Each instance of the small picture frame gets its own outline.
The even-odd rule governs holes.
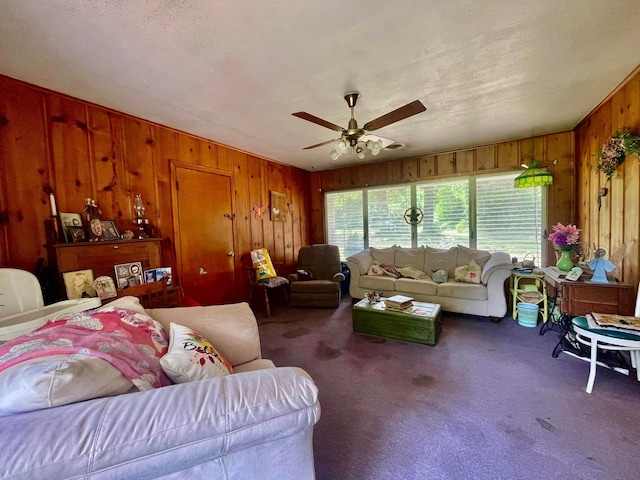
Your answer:
[[[85,231],[84,227],[72,226],[68,226],[71,236],[71,241],[74,243],[87,241],[86,231]]]
[[[59,212],[59,216],[62,227],[65,240],[68,244],[74,241],[72,232],[70,227],[83,227],[82,216],[78,213],[73,213]],[[86,239],[86,233],[85,236]]]
[[[105,299],[112,298],[117,296],[117,292],[114,281],[111,277],[107,276],[98,276],[94,281],[94,286],[98,295],[100,299]]]
[[[66,290],[68,300],[97,297],[98,295],[94,286],[94,281],[93,270],[87,269],[83,270],[65,272],[62,274],[64,283]]]
[[[172,282],[172,271],[171,267],[159,267],[161,268],[156,268],[156,281],[161,281],[166,278],[166,286],[170,286]]]
[[[141,262],[130,262],[132,263],[118,264],[114,266],[117,288],[123,289],[132,286],[144,284],[142,266]]]
[[[566,274],[565,279],[568,280],[573,281],[577,281],[583,273],[583,269],[577,266],[575,266]]]
[[[272,222],[286,222],[287,212],[288,212],[287,207],[285,194],[275,191],[271,191],[271,203],[270,218]]]
[[[117,226],[113,220],[102,220],[101,223],[102,231],[104,240],[121,240],[121,235],[119,231]]]
[[[149,270],[145,270],[144,273],[144,279],[145,283],[151,283],[156,282],[156,269],[153,269]]]

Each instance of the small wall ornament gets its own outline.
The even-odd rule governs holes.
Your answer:
[[[619,166],[625,161],[626,156],[631,155],[636,155],[640,160],[640,137],[631,133],[630,129],[625,127],[617,130],[607,141],[602,147],[599,156],[597,170],[603,172],[607,176],[607,180],[610,180]]]
[[[266,209],[266,205],[262,205],[254,204],[253,206],[253,210],[255,214],[255,219],[261,220],[264,218],[264,214]]]

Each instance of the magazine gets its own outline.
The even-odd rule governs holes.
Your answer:
[[[608,314],[592,313],[591,316],[599,328],[613,328],[627,330],[631,330],[636,332],[640,332],[640,317],[618,315],[616,314]]]

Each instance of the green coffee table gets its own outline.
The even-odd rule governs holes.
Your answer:
[[[429,345],[436,345],[442,327],[441,322],[441,305],[422,302],[413,302],[413,308],[411,312],[403,312],[387,310],[383,301],[373,304],[364,299],[353,305],[352,311],[353,331]]]

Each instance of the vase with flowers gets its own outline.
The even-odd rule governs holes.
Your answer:
[[[579,247],[578,239],[581,229],[579,229],[573,224],[568,224],[565,226],[559,223],[552,227],[553,233],[549,235],[549,239],[553,244],[555,249],[561,252],[561,256],[556,265],[559,270],[565,271],[569,271],[575,266],[571,257],[571,253]]]

